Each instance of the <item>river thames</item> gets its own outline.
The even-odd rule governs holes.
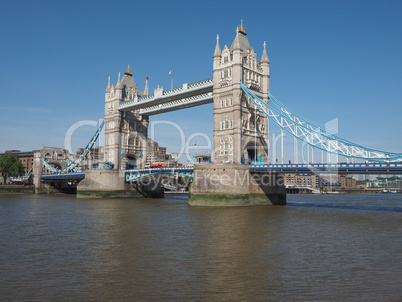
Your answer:
[[[288,206],[237,207],[233,208],[200,208],[187,206],[187,195],[167,195],[165,199],[141,199],[77,200],[73,195],[0,195],[0,218],[1,234],[0,257],[0,301],[402,301],[402,194],[352,194],[347,195],[288,195]]]

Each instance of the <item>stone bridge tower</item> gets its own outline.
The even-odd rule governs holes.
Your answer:
[[[124,112],[120,112],[118,109],[120,102],[130,100],[148,94],[148,79],[143,93],[139,92],[131,71],[128,66],[122,79],[120,79],[120,72],[116,86],[110,85],[110,76],[105,93],[105,161],[112,163],[115,170],[121,170],[135,168],[145,168],[147,142],[148,116],[140,115],[136,111]]]
[[[230,48],[226,44],[221,52],[218,35],[217,42],[213,58],[213,87],[214,109],[214,155],[216,163],[243,163],[268,161],[268,118],[257,109],[254,105],[244,94],[240,86],[240,81],[256,94],[262,100],[268,103],[269,79],[269,63],[265,41],[261,61],[257,61],[257,52],[250,46],[243,23],[237,29],[235,38]]]

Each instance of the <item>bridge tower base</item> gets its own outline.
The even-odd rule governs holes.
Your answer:
[[[269,205],[286,205],[286,191],[283,174],[261,173],[250,173],[248,165],[240,164],[199,164],[194,166],[194,180],[190,187],[189,198],[189,205],[194,206],[246,206]]]
[[[138,197],[143,196],[132,188],[124,180],[124,172],[116,170],[86,170],[85,173],[85,179],[80,182],[77,186],[77,198],[123,198]]]

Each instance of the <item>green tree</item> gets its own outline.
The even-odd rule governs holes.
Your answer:
[[[5,154],[0,156],[0,170],[4,180],[4,184],[10,176],[17,177],[23,174],[24,172],[24,168],[21,162],[12,154]]]

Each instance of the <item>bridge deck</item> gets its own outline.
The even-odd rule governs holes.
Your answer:
[[[402,162],[395,163],[350,163],[328,164],[273,164],[249,165],[249,171],[255,173],[304,173],[327,174],[402,174]],[[190,167],[178,167],[176,168],[151,168],[135,170],[125,170],[126,180],[127,181],[160,173],[178,174],[193,177],[194,168]],[[80,172],[78,173],[63,173],[42,175],[41,180],[81,179],[85,178],[85,172]]]
[[[211,77],[206,79],[193,83],[183,85],[169,90],[156,92],[151,95],[145,96],[131,100],[120,102],[118,109],[120,111],[126,111],[139,110],[139,114],[152,115],[175,110],[191,107],[213,102],[213,97],[212,93],[213,89],[213,81]]]
[[[250,165],[250,172],[260,172],[283,173],[304,173],[327,174],[402,174],[402,161],[397,163],[350,163],[328,164],[272,164],[254,165]]]
[[[51,174],[43,175],[41,176],[41,180],[65,180],[80,179],[84,179],[85,177],[85,172],[79,172],[77,173],[63,173]]]

